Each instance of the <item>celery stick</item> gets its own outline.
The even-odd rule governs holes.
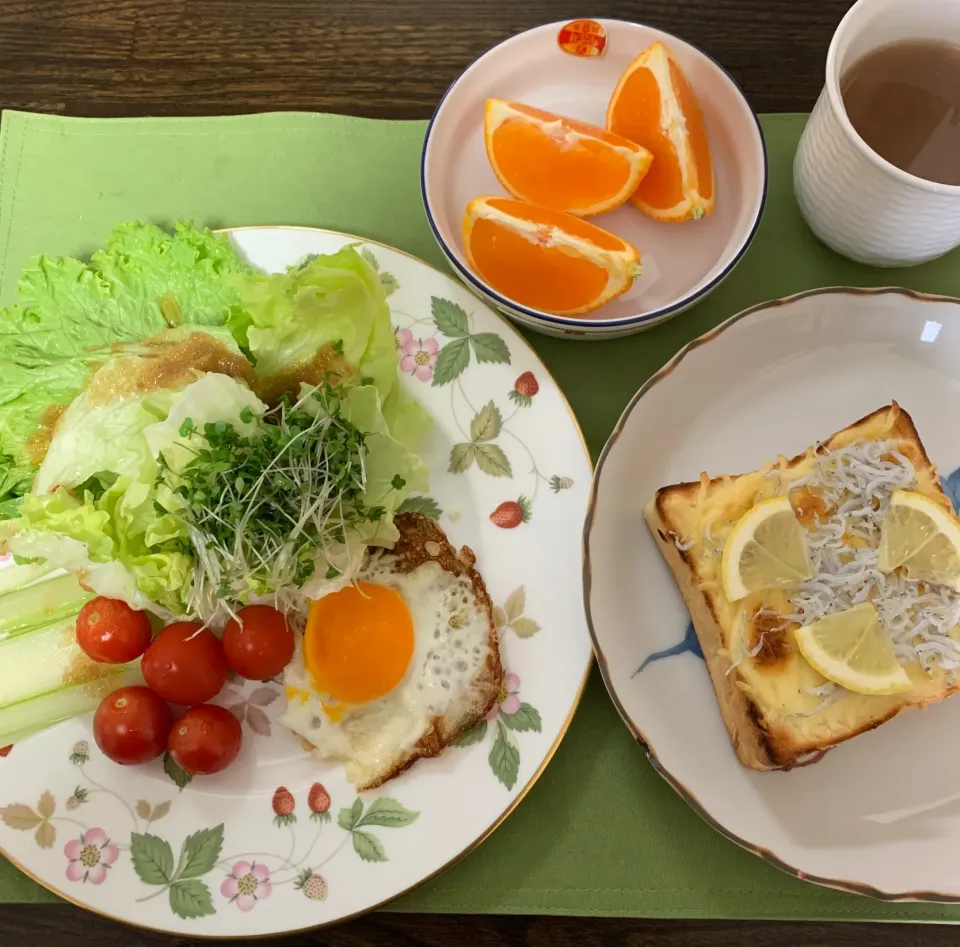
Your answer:
[[[95,663],[84,654],[76,642],[75,618],[71,617],[55,623],[21,633],[0,643],[0,708],[58,690],[67,685],[106,676],[117,671],[115,666]]]
[[[113,691],[122,687],[143,684],[139,662],[127,665],[113,666],[116,672],[109,676],[75,685],[0,709],[0,747],[6,746],[25,736],[38,732],[70,718],[95,710],[104,697]]]
[[[53,572],[57,571],[57,567],[45,561],[41,563],[27,563],[20,565],[14,564],[0,569],[0,595],[28,586],[48,576]]]
[[[68,573],[0,596],[0,641],[27,630],[53,622],[76,614],[85,602],[94,596],[82,589],[75,575]]]

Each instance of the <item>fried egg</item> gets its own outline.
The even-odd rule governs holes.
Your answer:
[[[299,636],[294,657],[285,672],[286,710],[280,721],[311,744],[317,757],[344,762],[348,779],[361,788],[372,788],[402,771],[418,757],[434,755],[466,726],[471,726],[491,705],[502,675],[496,637],[482,580],[477,593],[471,568],[459,575],[444,569],[438,561],[424,561],[410,569],[410,560],[387,553],[374,558],[355,583],[311,603],[304,633]]]

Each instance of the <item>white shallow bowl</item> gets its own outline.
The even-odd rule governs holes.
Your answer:
[[[586,58],[564,53],[556,41],[564,22],[543,25],[512,37],[481,56],[450,87],[436,110],[426,135],[421,166],[421,188],[427,216],[439,244],[456,272],[474,291],[508,317],[539,332],[566,337],[609,338],[635,333],[671,318],[709,293],[735,266],[754,237],[763,210],[767,186],[767,160],[760,124],[737,85],[722,67],[699,49],[668,33],[647,26],[615,20],[599,20],[608,37],[602,56]],[[629,63],[657,39],[670,47],[700,100],[711,144],[716,176],[716,208],[710,217],[678,224],[652,221],[628,204],[589,220],[634,244],[643,255],[644,272],[629,291],[586,317],[559,317],[509,301],[469,270],[460,235],[465,207],[474,196],[505,193],[488,163],[484,141],[484,106],[488,96],[514,100],[603,126],[609,98]]]
[[[820,762],[789,772],[754,772],[742,766],[733,753],[682,597],[644,522],[643,507],[660,486],[710,474],[749,472],[780,453],[790,456],[894,399],[910,413],[956,507],[960,492],[960,446],[952,406],[960,401],[960,301],[897,290],[827,289],[767,303],[736,316],[689,345],[641,388],[626,410],[599,459],[584,534],[584,579],[588,618],[604,680],[623,718],[660,773],[703,818],[732,840],[799,878],[884,899],[960,901],[960,756],[953,750],[960,727],[960,698],[949,699],[920,712],[907,713],[828,752]]]

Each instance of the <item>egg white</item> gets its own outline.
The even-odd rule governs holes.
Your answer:
[[[484,669],[490,652],[489,624],[486,612],[477,601],[469,578],[453,576],[435,562],[426,562],[407,574],[396,570],[396,560],[387,553],[372,561],[357,580],[388,586],[402,596],[413,618],[414,650],[404,677],[390,692],[376,700],[354,704],[339,704],[318,688],[304,660],[302,636],[298,634],[295,655],[283,674],[288,707],[279,721],[312,744],[319,758],[344,762],[347,778],[356,785],[365,785],[392,770],[430,729],[434,717],[456,723],[471,711],[470,685]]]

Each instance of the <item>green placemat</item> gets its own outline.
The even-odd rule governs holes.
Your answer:
[[[82,120],[6,112],[0,124],[0,302],[11,300],[17,275],[28,256],[41,251],[84,254],[98,247],[116,221],[138,218],[162,223],[185,217],[213,226],[285,223],[326,227],[380,239],[442,266],[422,209],[419,192],[419,157],[425,123],[380,122],[309,114],[280,114],[212,119]],[[488,842],[441,877],[391,906],[394,910],[676,917],[960,921],[960,907],[886,904],[805,884],[748,855],[706,826],[655,773],[618,718],[595,672],[566,740],[530,796]],[[960,255],[910,270],[878,271],[846,262],[816,242],[800,220],[791,191],[791,162],[805,117],[774,114],[763,119],[772,173],[767,210],[755,243],[733,275],[706,301],[666,325],[629,339],[594,344],[529,336],[571,400],[595,457],[631,394],[684,343],[747,305],[815,286],[835,284],[900,284],[928,291],[960,294]],[[42,901],[56,899],[0,859],[0,901]]]

